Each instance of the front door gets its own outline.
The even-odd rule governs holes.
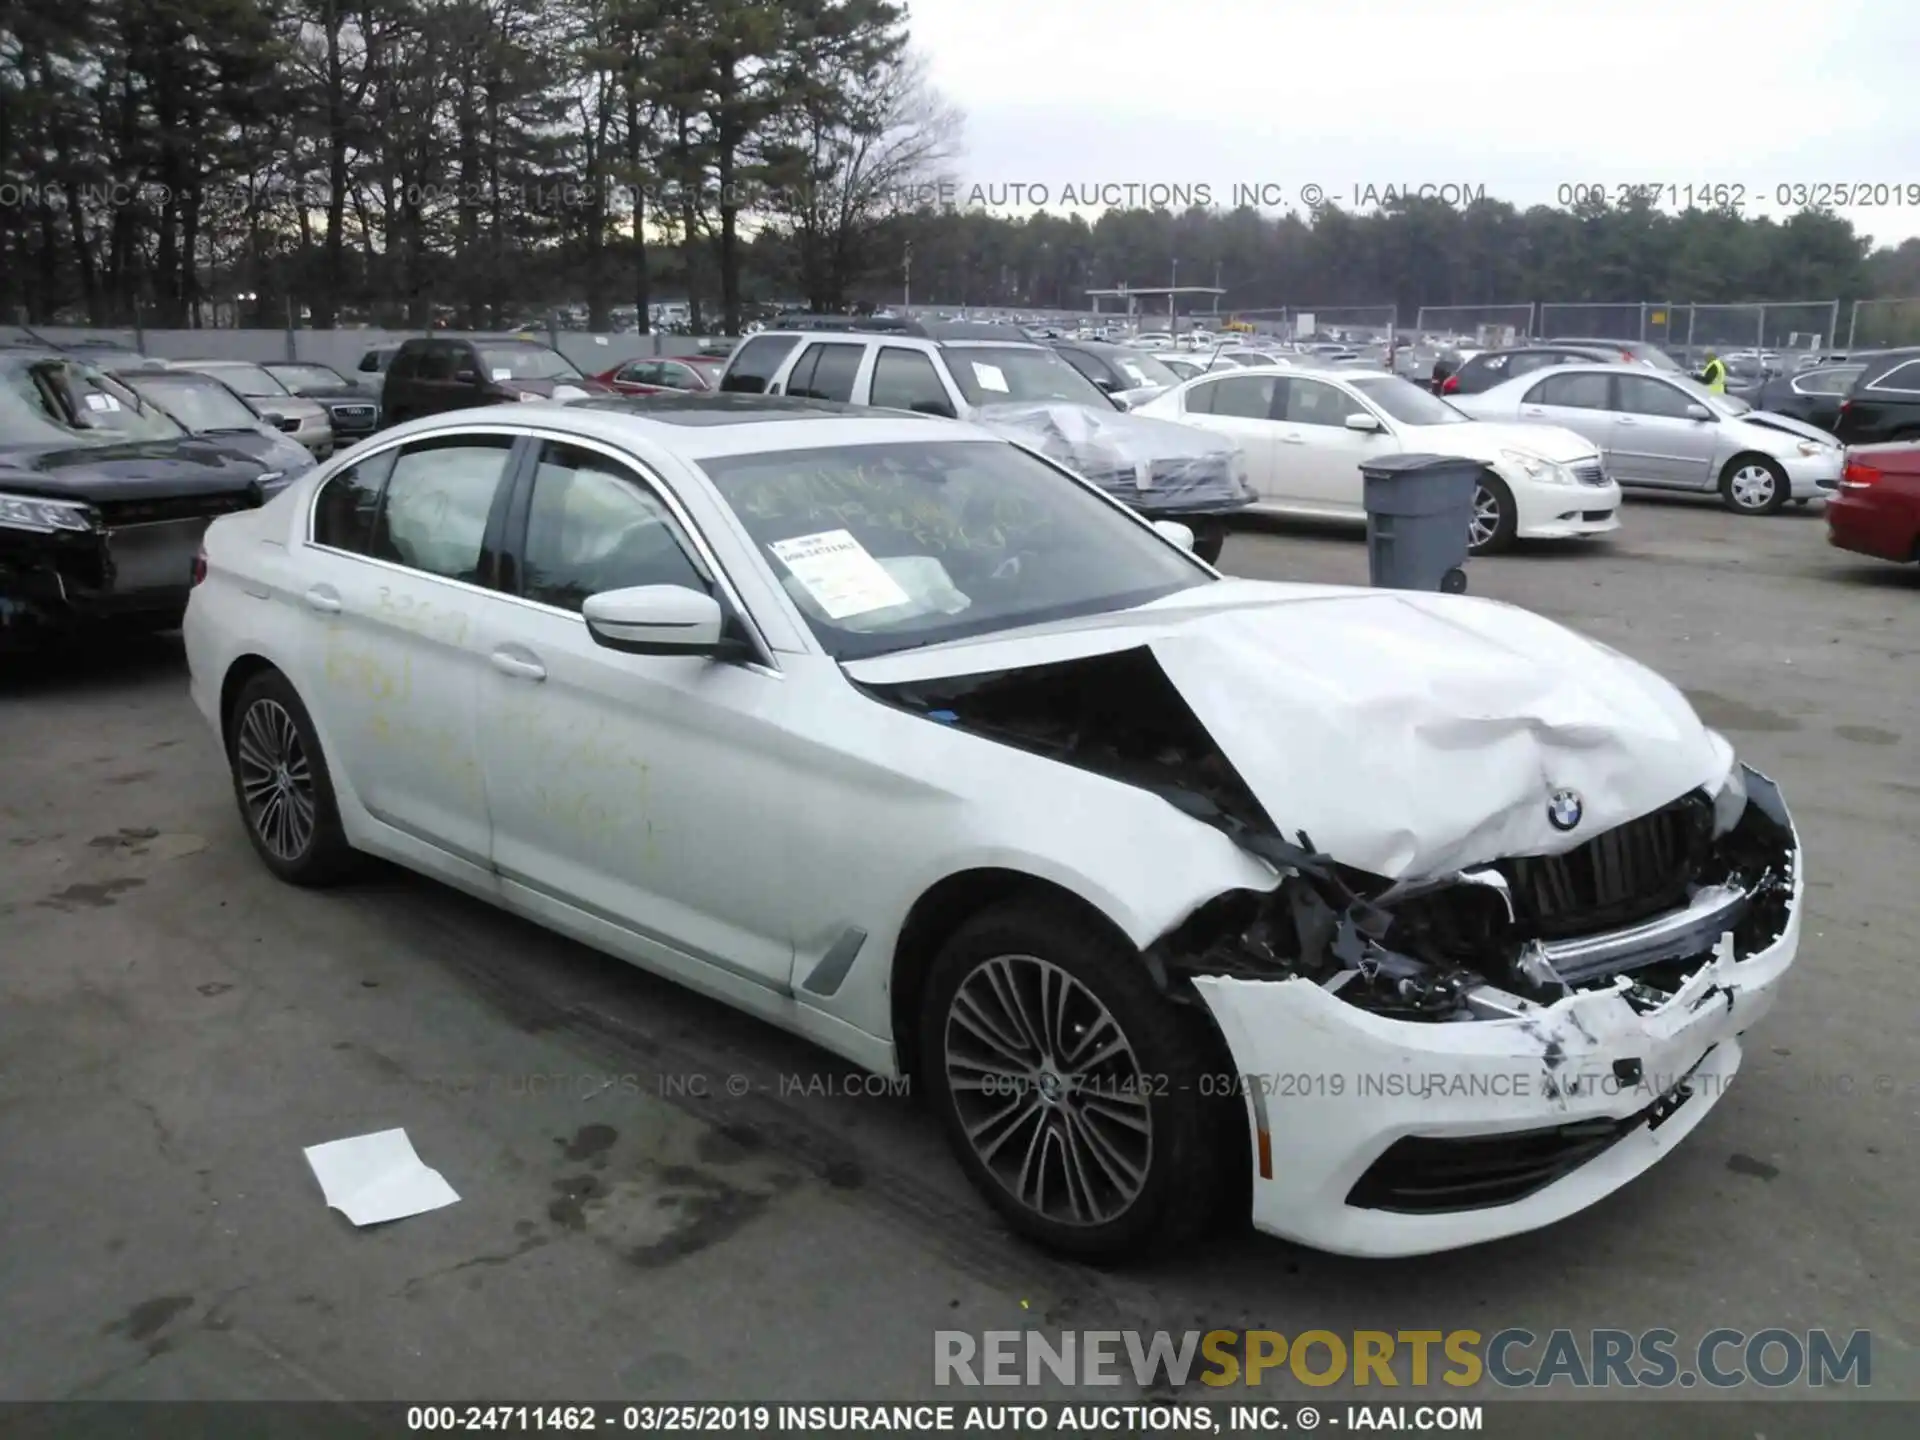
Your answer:
[[[1687,411],[1703,403],[1695,396],[1667,381],[1650,376],[1624,375],[1616,377],[1617,410],[1614,433],[1619,478],[1633,477],[1637,483],[1668,488],[1710,489],[1716,481],[1713,469],[1719,438],[1718,419],[1692,418]]]
[[[785,896],[788,834],[778,809],[792,789],[775,760],[787,686],[764,668],[691,657],[633,655],[601,647],[590,635],[579,611],[591,594],[642,585],[682,585],[713,594],[712,582],[659,491],[627,462],[594,446],[547,441],[532,479],[514,588],[520,599],[501,602],[480,635],[479,737],[493,819],[492,861],[501,878],[636,936],[775,989],[788,984],[793,956]]]
[[[1296,490],[1313,510],[1336,515],[1365,516],[1361,462],[1396,451],[1395,440],[1382,429],[1370,432],[1347,429],[1348,417],[1372,413],[1339,387],[1325,381],[1296,376],[1284,381],[1285,401],[1279,439],[1290,464],[1297,469]]]
[[[1278,447],[1278,427],[1273,418],[1285,381],[1273,375],[1227,375],[1192,386],[1182,394],[1183,417],[1187,422],[1229,438],[1243,451],[1248,467],[1249,481],[1261,501],[1282,504],[1291,500]]]

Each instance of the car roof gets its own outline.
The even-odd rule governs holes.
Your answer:
[[[422,433],[509,421],[547,424],[617,445],[646,440],[692,462],[719,456],[870,444],[1000,439],[987,430],[953,420],[879,408],[781,396],[724,394],[639,397],[602,397],[566,404],[535,402],[508,407],[455,410],[407,424],[408,433]]]

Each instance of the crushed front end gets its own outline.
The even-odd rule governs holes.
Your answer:
[[[1380,1256],[1440,1251],[1529,1230],[1579,1211],[1645,1170],[1704,1118],[1740,1065],[1742,1034],[1769,1009],[1797,948],[1804,883],[1799,843],[1777,786],[1737,762],[1716,793],[1696,792],[1553,856],[1507,858],[1441,878],[1387,885],[1268,835],[1242,838],[1283,872],[1273,892],[1230,892],[1202,907],[1148,952],[1172,981],[1187,980],[1212,1012],[1234,1060],[1256,1154],[1253,1217],[1258,1228],[1332,1252]]]

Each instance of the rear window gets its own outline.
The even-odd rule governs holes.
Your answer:
[[[733,356],[719,387],[724,392],[758,394],[765,393],[768,384],[786,358],[799,342],[798,336],[759,336],[748,340]]]
[[[1920,394],[1920,358],[1903,358],[1893,362],[1869,380],[1867,376],[1873,372],[1864,372],[1856,389],[1905,394]]]

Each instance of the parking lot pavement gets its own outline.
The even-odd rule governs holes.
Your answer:
[[[1333,1259],[1241,1232],[1140,1269],[1094,1272],[1015,1244],[974,1198],[917,1107],[795,1040],[431,883],[385,869],[337,893],[300,892],[272,881],[245,844],[219,757],[186,697],[179,647],[169,640],[5,672],[0,691],[0,1397],[899,1398],[932,1395],[932,1331],[942,1328],[1588,1329],[1871,1329],[1874,1395],[1920,1397],[1913,1317],[1920,1253],[1912,1243],[1920,1085],[1912,1050],[1920,897],[1920,576],[1829,551],[1816,512],[1742,521],[1704,504],[1634,501],[1610,544],[1550,547],[1470,564],[1472,592],[1540,609],[1673,677],[1755,765],[1781,781],[1809,851],[1811,902],[1800,964],[1730,1095],[1670,1160],[1591,1211],[1542,1233],[1447,1256],[1384,1263]],[[363,1231],[324,1207],[301,1148],[397,1125],[463,1197],[453,1207]],[[1363,581],[1365,550],[1351,532],[1261,526],[1229,541],[1226,569],[1269,578]]]

